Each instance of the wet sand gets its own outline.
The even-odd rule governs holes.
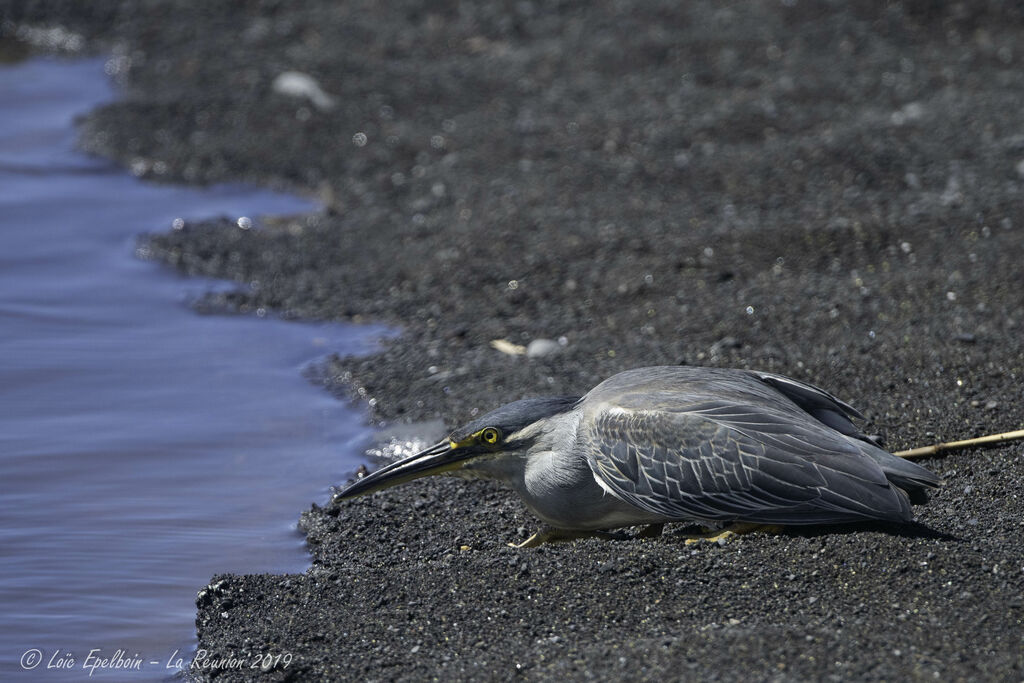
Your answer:
[[[126,96],[83,122],[83,145],[157,180],[196,182],[247,180],[320,197],[330,206],[324,214],[284,220],[258,231],[210,222],[151,238],[155,255],[187,272],[234,278],[249,288],[203,302],[211,310],[275,309],[287,316],[395,323],[405,332],[369,358],[334,358],[321,381],[390,423],[442,417],[451,427],[514,397],[582,392],[618,370],[661,363],[759,368],[817,383],[858,407],[893,450],[1021,427],[1024,330],[1024,73],[1019,38],[1024,20],[1012,4],[868,3],[830,12],[801,3],[574,4],[482,3],[477,5],[304,3],[301,9],[257,2],[236,9],[167,1],[159,14],[129,15],[117,5],[15,9],[14,20],[35,25],[59,22],[98,49],[113,49]],[[946,481],[918,515],[921,526],[814,528],[693,548],[671,530],[661,539],[588,540],[521,551],[507,547],[537,526],[513,495],[490,483],[431,480],[302,513],[314,564],[303,576],[218,576],[198,600],[198,639],[207,659],[291,653],[267,678],[391,679],[528,677],[737,680],[1016,680],[1024,676],[1023,445],[1018,444],[923,461]],[[280,94],[272,84],[286,70],[311,75],[330,99]],[[495,338],[521,343],[565,338],[558,352],[538,358],[507,355],[490,347]],[[244,680],[249,673],[208,668],[199,675]]]

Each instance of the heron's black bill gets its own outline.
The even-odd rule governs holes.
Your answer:
[[[457,468],[464,461],[474,455],[466,449],[453,449],[450,441],[444,440],[414,455],[386,466],[358,480],[339,494],[339,498],[344,499],[367,494],[397,485],[411,480],[430,475],[443,473]]]

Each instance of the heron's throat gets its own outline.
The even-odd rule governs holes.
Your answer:
[[[489,479],[514,484],[521,480],[526,466],[526,449],[521,450],[508,450],[497,452],[480,454],[464,462],[460,468],[450,471],[449,474],[462,478],[473,479]]]

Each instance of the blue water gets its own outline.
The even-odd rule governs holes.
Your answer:
[[[302,367],[331,352],[365,354],[386,331],[382,328],[285,322],[268,317],[197,315],[186,302],[220,283],[186,278],[134,256],[137,234],[170,229],[175,218],[284,214],[316,209],[303,199],[245,187],[186,188],[143,183],[119,166],[75,152],[73,118],[114,97],[101,60],[71,61],[36,59],[0,69],[0,518],[0,669],[3,679],[37,660],[32,675],[46,679],[81,678],[89,650],[143,660],[140,673],[97,669],[95,678],[159,679],[175,672],[164,667],[177,649],[186,662],[194,644],[195,594],[216,572],[302,572],[309,562],[295,520],[311,502],[327,500],[329,486],[349,476],[373,437],[362,417],[302,378]],[[46,666],[75,659],[70,673]]]

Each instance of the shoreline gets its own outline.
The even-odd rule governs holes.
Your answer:
[[[683,364],[764,369],[814,383],[856,406],[892,450],[1013,429],[1023,423],[1024,304],[1018,291],[1024,276],[1022,57],[1011,48],[1024,20],[1009,4],[974,13],[876,5],[826,13],[807,7],[755,2],[742,12],[708,3],[618,10],[601,5],[546,11],[527,3],[428,10],[413,3],[355,10],[323,2],[268,12],[169,1],[160,20],[109,8],[22,9],[24,24],[59,23],[95,45],[115,46],[126,96],[83,122],[83,146],[162,180],[197,182],[240,180],[314,193],[327,201],[324,213],[283,219],[255,232],[211,221],[150,239],[156,257],[186,272],[261,284],[214,301],[228,309],[270,308],[287,317],[379,321],[404,327],[372,357],[330,359],[325,383],[339,398],[367,403],[374,421],[445,420],[449,427],[516,397],[579,393],[629,366]],[[692,549],[675,536],[614,542],[587,540],[524,551],[505,546],[529,535],[536,523],[512,494],[491,483],[427,479],[343,504],[315,505],[300,518],[314,561],[305,575],[216,575],[198,598],[199,648],[217,661],[281,655],[264,676],[339,679],[505,678],[896,679],[1006,679],[1024,671],[1020,485],[1024,478],[1020,443],[923,461],[946,481],[916,517],[937,535],[905,533],[881,526],[825,527]],[[275,92],[274,79],[286,70],[310,74],[335,104]],[[538,359],[500,353],[490,342],[564,338],[565,346]],[[244,681],[247,671],[204,671],[200,677]]]

